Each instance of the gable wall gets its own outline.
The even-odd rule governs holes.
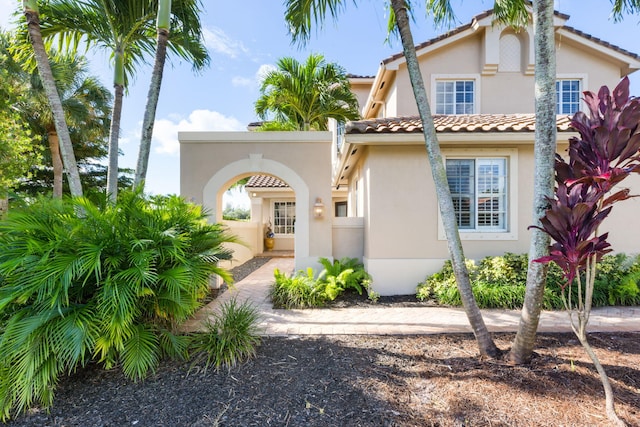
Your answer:
[[[460,78],[475,76],[478,80],[476,113],[490,114],[499,113],[534,113],[534,75],[521,72],[498,72],[494,74],[482,74],[484,59],[483,55],[484,37],[481,30],[478,33],[422,56],[420,60],[420,64],[429,100],[435,113],[435,79],[448,76]],[[592,90],[596,92],[602,84],[614,87],[620,80],[620,65],[599,53],[587,50],[574,42],[557,37],[557,73],[559,77],[576,77],[584,78],[583,90]],[[406,66],[403,62],[397,71],[394,88],[390,88],[386,98],[388,117],[416,115],[417,110]],[[522,46],[523,71],[526,67],[526,46]]]

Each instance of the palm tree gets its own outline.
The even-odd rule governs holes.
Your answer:
[[[22,3],[36,62],[50,106],[54,120],[56,131],[60,139],[60,150],[62,154],[62,158],[67,171],[69,183],[70,191],[73,196],[82,196],[82,187],[69,132],[65,119],[61,101],[58,94],[45,48],[42,37],[39,17],[38,0],[23,0]]]
[[[458,288],[468,318],[479,346],[480,353],[484,356],[497,357],[500,352],[493,341],[485,324],[478,306],[473,295],[461,241],[454,213],[454,208],[432,116],[417,58],[409,21],[407,0],[391,0],[392,14],[391,18],[400,34],[411,83],[422,122],[426,148],[434,182],[446,237]],[[322,19],[327,10],[335,16],[342,3],[340,0],[323,0],[300,2],[292,0],[285,2],[287,7],[286,18],[291,27],[294,40],[307,40],[310,34],[311,16],[318,20]],[[429,1],[427,6],[433,13],[437,20],[443,21],[453,18],[453,13],[447,0]]]
[[[155,117],[162,80],[167,48],[171,29],[171,17],[174,13],[176,23],[182,30],[182,35],[187,34],[186,42],[191,43],[188,49],[193,52],[202,51],[197,55],[208,60],[207,53],[200,41],[202,37],[201,25],[198,16],[202,6],[200,0],[185,0],[173,3],[169,0],[159,0],[156,24],[157,36],[155,60],[150,84],[142,127],[141,138],[134,182],[134,187],[143,186],[146,177]],[[176,9],[172,11],[172,5],[177,5]]]
[[[311,54],[303,65],[292,57],[285,57],[278,60],[277,69],[266,74],[260,89],[261,95],[255,104],[255,110],[261,119],[265,119],[269,113],[274,113],[276,122],[282,129],[287,127],[297,130],[328,130],[328,117],[340,121],[355,120],[359,118],[357,97],[351,91],[346,71],[338,65],[333,63],[327,63],[322,55],[316,54]]]
[[[548,199],[554,196],[554,168],[557,136],[555,96],[556,67],[555,34],[553,21],[554,11],[554,0],[533,0],[533,10],[535,57],[535,69],[534,84],[536,88],[535,97],[535,112],[536,118],[534,152],[534,195],[532,213],[532,224],[541,227],[540,220],[544,215],[548,205]],[[533,227],[531,235],[525,297],[517,332],[508,357],[513,363],[522,364],[529,362],[535,345],[536,335],[543,304],[547,265],[532,261],[548,255],[550,240],[547,234]],[[497,11],[498,18],[504,21],[514,23],[516,17],[528,17],[524,0],[506,0],[495,4],[502,6]]]
[[[95,77],[87,76],[88,68],[85,58],[72,55],[52,55],[51,66],[67,121],[70,127],[70,136],[74,145],[82,145],[85,141],[98,142],[105,139],[108,129],[111,101],[111,94]],[[53,198],[61,198],[63,193],[62,164],[59,146],[59,138],[54,125],[54,120],[50,109],[46,108],[46,100],[41,79],[37,73],[33,73],[31,77],[31,89],[26,104],[19,106],[25,114],[35,133],[40,133],[46,135],[50,152],[53,169]]]
[[[109,161],[107,181],[107,192],[111,200],[115,201],[117,197],[119,140],[121,116],[124,91],[137,66],[145,60],[145,55],[150,55],[154,53],[153,39],[156,32],[154,24],[159,4],[146,0],[50,0],[43,9],[48,18],[47,25],[42,27],[42,34],[48,41],[59,35],[65,47],[74,47],[84,40],[88,46],[96,45],[111,52],[114,66],[114,99],[109,140]],[[197,70],[208,64],[208,55],[200,40],[194,40],[188,31],[182,31],[192,27],[191,21],[177,26],[177,30],[169,41],[169,49],[192,63]],[[178,9],[193,0],[180,0],[175,2],[174,9]],[[198,16],[191,13],[181,17],[198,20]],[[185,12],[197,12],[197,8],[184,8]]]

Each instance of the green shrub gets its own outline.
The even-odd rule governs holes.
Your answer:
[[[234,241],[220,226],[209,224],[200,209],[175,196],[144,197],[140,193],[121,192],[116,205],[98,206],[86,199],[41,200],[28,207],[11,211],[8,219],[0,223],[0,325],[0,409],[3,420],[37,403],[48,406],[52,403],[54,389],[59,377],[94,359],[109,368],[119,364],[128,378],[139,379],[155,368],[162,356],[180,357],[186,355],[187,338],[173,334],[176,327],[200,308],[202,298],[207,294],[210,275],[217,274],[227,280],[232,280],[227,272],[217,267],[216,261],[230,258],[231,253],[221,247],[222,242]]]
[[[347,290],[355,290],[360,296],[365,291],[369,292],[370,288],[371,278],[369,274],[365,271],[364,266],[357,258],[352,258],[346,257],[332,262],[325,258],[320,258],[319,261],[324,268],[318,276],[317,281],[320,286],[323,286],[323,291],[329,300],[334,300]]]
[[[289,277],[278,270],[274,271],[275,281],[270,291],[270,297],[275,307],[288,309],[321,306],[325,305],[328,301],[333,301],[347,290],[353,290],[362,295],[366,290],[370,299],[375,302],[380,296],[370,290],[371,277],[364,269],[364,265],[355,258],[343,258],[332,262],[325,258],[320,258],[319,262],[325,267],[316,278],[314,272],[310,267],[305,273],[301,271]]]
[[[248,303],[238,304],[234,299],[222,305],[220,313],[215,316],[213,321],[206,323],[207,332],[192,334],[192,343],[191,348],[195,352],[194,363],[204,361],[206,371],[211,365],[217,370],[223,367],[230,369],[256,355],[256,349],[260,342],[259,330],[258,326],[259,314],[255,307]]]
[[[293,275],[289,276],[280,272],[277,268],[274,272],[275,281],[270,290],[270,297],[275,307],[288,309],[312,307],[324,305],[327,299],[326,295],[318,285],[317,281],[315,280],[313,270],[310,268],[305,272],[300,271]]]
[[[473,293],[479,306],[483,308],[521,308],[524,301],[527,268],[528,264],[526,253],[521,255],[507,253],[503,256],[485,257],[477,266],[471,261],[467,261]],[[593,299],[593,306],[620,305],[640,305],[640,291],[637,286],[640,279],[640,258],[618,254],[604,257],[598,266]],[[450,260],[446,261],[442,269],[438,272],[428,277],[418,285],[416,295],[419,300],[434,299],[438,304],[460,306],[461,302]],[[564,283],[562,272],[556,264],[550,263],[547,275],[547,284],[544,291],[543,304],[544,309],[564,309],[560,293],[560,284]],[[577,297],[577,287],[573,287],[573,298]]]

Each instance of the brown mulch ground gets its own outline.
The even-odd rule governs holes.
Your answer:
[[[53,407],[48,411],[36,408],[10,422],[12,426],[287,426],[605,426],[604,398],[599,378],[578,342],[571,334],[539,334],[536,357],[529,366],[511,366],[500,361],[480,360],[474,338],[469,333],[420,336],[269,337],[263,339],[256,358],[229,371],[206,371],[187,362],[166,361],[145,381],[134,383],[124,378],[120,370],[105,371],[94,365],[79,370],[58,384]],[[618,412],[630,426],[640,426],[640,333],[600,333],[590,335],[590,340],[612,380]],[[376,306],[411,305],[418,303],[409,296],[381,300]],[[260,265],[261,260],[232,270],[236,281]],[[497,334],[493,337],[500,348],[508,349],[514,334]],[[369,306],[367,299],[351,295],[341,306]]]
[[[137,383],[126,380],[119,370],[103,371],[93,366],[80,370],[59,384],[51,413],[36,409],[14,420],[10,426],[563,426],[607,426],[603,413],[604,400],[599,380],[578,343],[568,334],[539,336],[538,355],[530,366],[514,367],[495,361],[480,361],[473,336],[465,334],[423,336],[361,336],[265,338],[256,358],[230,371],[204,372],[185,363],[166,362],[147,380]],[[619,414],[631,425],[640,426],[640,333],[592,334],[591,339],[613,382]],[[500,348],[508,348],[513,334],[500,334],[495,337]]]

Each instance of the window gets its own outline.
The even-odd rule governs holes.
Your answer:
[[[347,210],[348,204],[347,206],[347,201],[340,201],[335,203],[335,217],[347,217]]]
[[[475,113],[475,109],[474,105],[475,101],[475,80],[465,80],[447,81],[441,80],[436,82],[436,114],[471,114]]]
[[[557,114],[575,114],[579,109],[581,89],[581,81],[577,79],[560,79],[556,81],[556,102],[557,108],[556,110]]]
[[[446,159],[446,165],[447,177],[450,188],[454,206],[454,210],[458,226],[461,230],[480,231],[507,231],[507,175],[506,158],[482,158],[470,159]]]
[[[274,228],[273,230],[275,234],[286,235],[291,235],[295,233],[295,202],[274,202],[274,210],[273,214],[274,220]]]

